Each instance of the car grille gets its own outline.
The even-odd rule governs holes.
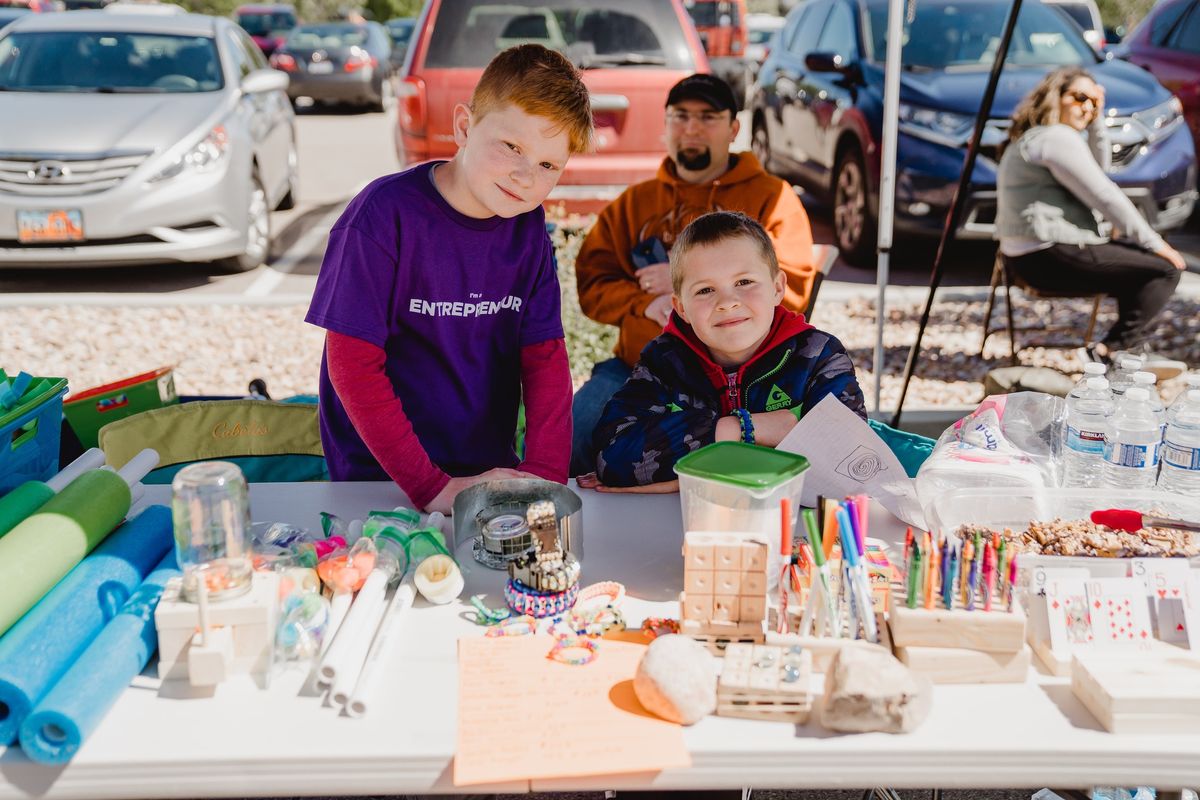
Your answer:
[[[39,197],[72,196],[98,193],[115,187],[133,172],[151,153],[145,152],[137,153],[123,152],[91,155],[52,155],[32,153],[0,153],[0,193]]]

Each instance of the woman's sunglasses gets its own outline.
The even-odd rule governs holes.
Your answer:
[[[1099,104],[1096,98],[1086,92],[1078,91],[1070,92],[1066,95],[1073,99],[1080,105],[1090,102],[1093,108],[1097,108]]]

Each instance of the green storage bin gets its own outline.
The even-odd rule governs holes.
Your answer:
[[[108,384],[86,390],[67,399],[63,407],[68,422],[85,449],[98,446],[98,431],[106,424],[141,412],[179,403],[174,384],[172,367],[163,367],[158,369]]]

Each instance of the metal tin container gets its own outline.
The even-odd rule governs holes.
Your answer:
[[[462,492],[456,497],[453,508],[454,527],[450,544],[452,552],[465,543],[472,542],[472,554],[478,562],[496,569],[505,569],[509,562],[531,549],[532,539],[524,522],[527,505],[545,499],[554,503],[562,548],[582,563],[583,555],[582,500],[569,487],[549,481],[532,479],[515,479],[481,483]],[[521,522],[520,527],[510,527],[514,516]],[[521,548],[522,536],[528,543]],[[513,535],[514,531],[519,532],[523,527],[523,534]]]

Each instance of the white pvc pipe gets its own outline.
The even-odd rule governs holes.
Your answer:
[[[340,629],[353,601],[353,592],[346,591],[334,593],[330,600],[331,607],[329,628],[323,641],[319,655],[323,657],[329,649]]]
[[[368,711],[382,679],[386,673],[381,667],[388,661],[396,648],[399,637],[398,631],[415,598],[413,583],[405,581],[398,586],[381,622],[349,701],[344,707],[348,715],[355,718],[364,716]]]
[[[884,367],[883,341],[886,289],[889,280],[890,252],[893,242],[897,151],[900,80],[902,66],[903,0],[889,0],[883,119],[883,140],[879,194],[876,335],[873,370],[875,375],[874,410],[878,413],[881,403],[881,391]]]
[[[366,623],[356,629],[356,635],[346,653],[343,663],[339,665],[337,675],[332,684],[330,697],[335,705],[344,707],[349,704],[351,696],[358,683],[371,648],[377,636],[387,609],[382,595],[377,603],[372,605]]]
[[[322,659],[318,671],[319,681],[333,684],[341,671],[350,668],[352,652],[359,646],[360,636],[370,636],[374,628],[364,630],[371,622],[372,616],[383,606],[389,572],[376,567],[371,573],[357,595],[339,630],[336,638]],[[363,660],[369,643],[369,639],[362,646],[359,663]]]
[[[140,452],[116,472],[131,486],[143,478],[158,465],[160,457],[156,450],[148,448]]]
[[[65,467],[57,474],[45,482],[57,494],[67,485],[84,472],[101,467],[105,462],[105,453],[99,448],[91,448]]]

